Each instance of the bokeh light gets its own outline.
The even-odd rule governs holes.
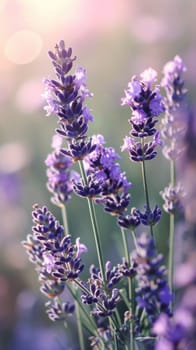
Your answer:
[[[28,30],[21,30],[16,32],[8,38],[8,39],[5,46],[5,54],[8,59],[12,62],[16,64],[26,64],[31,62],[35,59],[36,59],[40,52],[42,47],[42,40],[40,36],[36,33],[32,31]]]

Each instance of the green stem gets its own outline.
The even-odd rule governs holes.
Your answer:
[[[80,349],[83,350],[85,350],[84,339],[82,327],[82,323],[81,318],[78,301],[78,299],[76,296],[75,301],[76,317],[78,333]],[[66,206],[62,204],[61,205],[61,210],[64,227],[64,232],[65,236],[68,235],[69,231],[68,224],[67,214],[66,210]],[[70,286],[70,293],[72,289]],[[73,292],[72,295],[74,294]]]
[[[66,285],[71,294],[74,299],[78,304],[80,308],[80,312],[81,310],[85,319],[84,321],[83,319],[83,324],[84,328],[88,330],[90,334],[93,334],[99,338],[101,345],[103,350],[105,349],[105,346],[103,340],[100,336],[97,330],[97,326],[90,314],[84,306],[76,294],[77,287],[73,289],[75,290],[75,292],[67,282]],[[84,290],[86,290],[81,288],[81,285],[79,281],[75,280],[76,285],[80,287],[80,289]]]
[[[78,301],[77,299],[75,302],[76,317],[78,329],[78,335],[80,347],[81,350],[85,350],[84,338],[82,326],[80,311]]]
[[[131,232],[133,240],[136,250],[137,250],[137,238],[136,240],[135,230],[133,229],[132,228]]]
[[[128,295],[129,303],[131,303],[131,312],[133,316],[134,314],[135,305],[134,300],[134,285],[133,278],[128,278]],[[125,257],[129,267],[130,267],[131,262],[130,261],[130,257],[128,243],[127,236],[125,231],[122,227],[121,230],[123,242]],[[131,322],[130,335],[130,349],[134,350],[135,349],[134,345],[133,328],[133,322]]]
[[[97,327],[92,317],[90,317],[90,312],[89,314],[83,304],[77,296],[76,294],[68,283],[66,283],[66,285],[69,291],[73,298],[78,304],[79,305],[82,312],[85,318],[85,325],[86,327],[89,331],[90,332],[95,334],[98,335],[97,331]],[[74,288],[75,290],[76,292],[76,288]]]
[[[146,204],[147,212],[149,213],[151,212],[150,205],[148,189],[147,183],[146,168],[145,164],[145,160],[143,159],[141,163],[142,171],[142,175],[144,191],[145,196],[146,200]],[[153,228],[151,224],[150,226],[150,230],[152,237],[154,236],[153,233]]]
[[[112,320],[113,319],[109,318],[109,322],[111,329],[113,329],[114,344],[114,350],[118,350],[117,339],[116,335],[116,331],[114,327],[113,326]]]
[[[94,237],[97,254],[99,266],[102,277],[105,286],[105,282],[104,263],[102,249],[101,245],[99,228],[98,226],[94,204],[91,199],[87,198],[89,210],[92,226]],[[84,167],[82,162],[79,162],[79,165],[83,181],[86,186],[88,184],[86,175]]]
[[[170,178],[171,186],[174,187],[175,185],[175,164],[174,160],[171,160],[170,163]]]
[[[125,229],[121,228],[122,237],[124,250],[125,258],[129,266],[130,266],[130,257],[128,245],[127,235],[126,234]]]
[[[125,231],[122,227],[121,229],[122,237],[124,249],[125,258],[127,262],[129,267],[130,267],[130,257],[128,243],[127,236]],[[131,302],[132,304],[132,295],[131,280],[132,279],[128,278],[128,295],[129,299]]]
[[[169,252],[168,271],[168,282],[172,295],[174,296],[173,284],[174,268],[174,248],[175,224],[175,217],[174,213],[171,213],[170,216],[170,220],[169,239]],[[170,176],[171,186],[174,187],[175,185],[175,164],[174,160],[171,160],[170,163]],[[174,299],[171,304],[171,308],[173,308]]]
[[[64,229],[65,236],[69,234],[68,223],[67,215],[66,206],[62,204],[60,205],[62,216],[63,221]]]
[[[174,214],[170,214],[170,225],[169,242],[169,253],[168,270],[168,281],[171,292],[174,297],[173,290],[173,285],[174,267],[174,233],[175,219]],[[172,305],[174,301],[175,300],[173,300]]]
[[[118,311],[116,307],[115,312],[115,314],[118,325],[118,328],[122,327],[121,326],[121,319]]]

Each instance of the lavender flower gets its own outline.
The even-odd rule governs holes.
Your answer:
[[[140,216],[140,211],[135,208],[133,208],[132,207],[131,212],[130,214],[123,215],[122,213],[118,218],[118,223],[121,227],[126,228],[134,229],[139,225],[141,221]]]
[[[137,264],[135,260],[131,261],[131,264],[128,264],[128,263],[124,257],[122,259],[122,263],[120,264],[118,264],[118,270],[121,275],[125,277],[132,278],[136,276],[136,270]]]
[[[49,318],[53,321],[60,320],[65,320],[67,316],[68,315],[72,315],[75,309],[75,305],[73,303],[67,302],[60,303],[58,300],[58,299],[53,298],[55,299],[49,301],[45,304],[46,306],[46,313],[47,313]]]
[[[47,187],[49,191],[53,193],[52,202],[58,205],[66,202],[71,199],[71,194],[73,191],[73,180],[79,179],[79,174],[72,170],[71,169],[73,162],[71,157],[64,155],[61,151],[62,138],[56,134],[53,138],[53,142],[52,144],[54,151],[50,154],[48,156],[45,162],[48,168],[47,173],[48,180]]]
[[[27,241],[22,242],[26,249],[31,261],[36,265],[36,269],[39,275],[39,278],[42,284],[41,289],[50,298],[60,294],[64,289],[66,281],[73,280],[79,276],[84,267],[84,266],[81,262],[80,254],[81,255],[80,245],[79,241],[74,245],[71,241],[71,236],[64,236],[64,229],[46,207],[41,208],[36,204],[32,213],[34,225],[32,229],[33,233],[27,237]],[[83,244],[82,247],[82,252],[86,251]]]
[[[55,47],[55,52],[48,52],[56,73],[57,80],[51,79],[45,79],[45,93],[42,95],[45,97],[47,104],[45,108],[47,115],[54,113],[59,119],[60,128],[56,129],[58,133],[67,139],[68,144],[68,148],[65,152],[65,154],[71,157],[75,161],[83,158],[92,151],[91,139],[86,139],[88,128],[88,122],[93,120],[93,118],[85,103],[86,98],[92,96],[86,86],[86,73],[84,69],[80,67],[77,68],[74,74],[69,74],[73,65],[73,61],[77,58],[72,56],[72,48],[66,49],[64,41],[61,40]]]
[[[184,338],[185,330],[181,323],[180,322],[176,322],[173,320],[169,319],[167,315],[166,316],[165,314],[160,316],[158,320],[155,324],[153,330],[156,335],[160,336],[155,348],[157,350],[163,350],[161,349],[171,350],[186,349],[184,342]]]
[[[87,184],[83,184],[83,181],[78,182],[74,182],[74,189],[80,196],[92,198],[94,199],[96,203],[101,203],[104,207],[105,211],[109,212],[114,215],[119,215],[126,210],[129,204],[130,200],[130,195],[128,191],[132,184],[128,181],[125,173],[121,171],[119,163],[116,162],[120,158],[119,156],[112,147],[104,147],[105,140],[102,135],[92,136],[92,141],[94,146],[94,150],[84,159],[87,176]]]
[[[112,346],[113,340],[113,336],[112,331],[110,327],[106,328],[101,327],[103,328],[97,328],[98,334],[98,336],[92,336],[89,338],[90,342],[90,345],[93,350],[101,350],[103,347],[103,343],[104,345],[104,349],[108,350],[112,350],[113,348],[113,344]]]
[[[182,150],[181,140],[185,132],[186,128],[186,124],[184,119],[185,113],[182,107],[185,100],[186,93],[186,89],[184,87],[184,80],[182,79],[182,75],[186,69],[184,64],[182,60],[179,56],[175,56],[173,60],[166,63],[163,69],[163,78],[161,84],[165,90],[166,96],[164,102],[166,111],[165,116],[162,121],[161,133],[164,140],[163,154],[167,159],[171,160],[175,160],[179,158],[182,154],[183,148]]]
[[[137,295],[136,299],[139,310],[145,310],[147,319],[151,327],[156,320],[161,312],[163,312],[166,314],[171,315],[169,305],[172,298],[167,282],[165,278],[166,269],[162,264],[163,260],[163,256],[157,253],[155,246],[154,241],[151,237],[146,234],[142,234],[137,241],[136,264],[137,262],[136,273],[136,279],[138,283],[138,287],[136,291]]]
[[[161,217],[161,209],[156,205],[154,209],[152,210],[148,210],[146,206],[145,211],[143,214],[141,211],[139,211],[140,217],[141,222],[145,225],[148,226],[153,226],[158,223]]]
[[[172,187],[171,184],[162,191],[160,192],[163,199],[164,199],[164,203],[163,207],[166,212],[170,214],[174,214],[177,211],[181,211],[183,208],[182,204],[182,200],[185,195],[184,190],[182,184],[178,183],[176,186]]]
[[[153,90],[152,86],[157,79],[157,73],[151,68],[149,68],[140,75],[140,81],[135,75],[128,84],[128,88],[125,92],[125,96],[122,100],[122,105],[128,105],[132,111],[132,116],[129,120],[131,127],[130,136],[126,136],[121,151],[128,150],[131,160],[138,162],[153,159],[157,153],[155,149],[157,145],[161,144],[159,133],[155,127],[155,126],[158,121],[157,117],[165,110],[163,102],[163,98],[160,93],[158,85],[157,84]],[[145,142],[145,137],[154,136],[153,141]],[[142,140],[141,142],[137,142],[138,138]]]
[[[105,266],[106,280],[106,284],[107,290],[105,290],[104,283],[100,273],[99,269],[92,265],[91,264],[90,271],[90,277],[88,281],[85,285],[87,291],[81,297],[84,304],[93,304],[94,306],[92,314],[99,318],[108,316],[112,315],[112,314],[118,303],[120,299],[119,294],[119,289],[112,287],[119,282],[123,275],[119,272],[118,268],[112,267],[111,262],[108,261]]]
[[[161,85],[165,88],[166,91],[169,108],[173,110],[176,107],[181,103],[184,98],[186,94],[186,90],[184,87],[184,80],[182,79],[182,75],[186,70],[185,64],[183,62],[181,58],[177,55],[178,56],[175,56],[173,60],[166,63],[163,69],[163,71],[164,77],[163,77]]]

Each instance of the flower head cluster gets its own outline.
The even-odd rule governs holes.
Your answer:
[[[166,158],[170,160],[176,160],[181,156],[182,152],[182,148],[180,144],[181,139],[185,132],[186,128],[185,121],[184,123],[185,111],[182,109],[186,94],[186,90],[184,87],[184,80],[182,79],[182,75],[186,69],[184,64],[182,60],[179,56],[175,56],[173,60],[168,62],[164,67],[163,72],[163,78],[161,84],[165,90],[166,94],[165,100],[164,102],[166,111],[165,116],[162,121],[162,125],[161,132],[164,142],[163,153]]]
[[[81,297],[84,304],[93,304],[94,306],[92,313],[98,318],[102,317],[106,317],[112,315],[120,299],[119,292],[117,288],[112,287],[119,282],[123,275],[119,272],[117,267],[112,267],[111,262],[108,261],[105,266],[106,281],[106,285],[107,289],[105,289],[103,279],[98,268],[96,268],[93,264],[90,268],[90,277],[88,281],[85,285],[86,291]]]
[[[173,318],[169,319],[167,316],[162,314],[157,321],[154,326],[154,333],[159,336],[156,346],[156,350],[160,350],[164,349],[169,350],[182,350],[180,349],[194,350],[196,347],[196,332],[195,334],[196,326],[196,275],[195,268],[196,258],[194,254],[190,254],[189,259],[185,262],[181,264],[178,268],[176,272],[176,286],[183,290],[178,307],[175,309]]]
[[[164,203],[163,207],[166,212],[170,214],[174,214],[177,211],[182,210],[183,206],[182,205],[182,200],[185,194],[184,191],[183,187],[179,182],[176,186],[172,187],[171,184],[162,191],[160,192],[163,199],[164,199]]]
[[[136,279],[138,283],[137,294],[136,298],[139,309],[146,311],[146,316],[150,325],[152,325],[156,320],[161,312],[165,313],[170,315],[170,310],[169,305],[172,299],[172,296],[169,289],[165,276],[166,270],[164,266],[162,265],[163,261],[163,256],[157,253],[154,242],[153,238],[144,233],[138,238],[137,243],[137,250],[135,258],[137,263],[136,270]]]
[[[27,241],[22,242],[27,251],[31,262],[35,263],[41,284],[41,291],[50,298],[54,298],[61,294],[65,287],[65,282],[68,280],[72,281],[78,277],[84,268],[80,257],[81,253],[87,251],[87,249],[82,243],[81,245],[78,237],[75,244],[72,243],[70,235],[64,236],[64,229],[55,218],[48,210],[47,207],[40,207],[36,204],[32,213],[34,225],[32,228],[32,234],[28,235]]]
[[[112,147],[104,147],[105,140],[102,135],[92,136],[92,141],[95,148],[89,155],[85,157],[85,164],[87,176],[87,184],[83,184],[82,182],[76,182],[74,185],[74,190],[81,196],[92,198],[98,203],[103,204],[105,211],[106,211],[114,215],[119,215],[126,210],[129,204],[130,200],[130,195],[128,191],[132,184],[127,180],[126,173],[121,171],[120,164],[116,161],[120,158],[119,156]]]
[[[52,202],[58,205],[58,204],[67,202],[71,198],[71,194],[73,191],[73,180],[75,180],[80,176],[76,172],[71,169],[73,162],[70,156],[65,155],[61,152],[61,148],[62,138],[58,135],[53,136],[53,141],[52,145],[55,151],[49,154],[45,162],[48,168],[47,171],[48,182],[47,185],[48,190],[53,193]]]
[[[106,328],[101,327],[103,328],[97,328],[98,335],[96,336],[92,336],[89,338],[90,342],[90,345],[93,350],[101,350],[103,347],[103,343],[104,345],[104,349],[107,350],[112,350],[113,348],[112,341],[113,343],[113,333],[110,327]]]
[[[50,300],[45,304],[46,306],[46,313],[47,313],[49,318],[53,321],[60,320],[65,320],[67,315],[72,315],[75,310],[75,305],[72,303],[68,301],[66,302],[58,302],[60,301],[56,298]]]
[[[182,79],[182,75],[186,70],[185,64],[184,64],[180,56],[175,56],[174,59],[166,63],[163,69],[163,73],[164,77],[163,77],[161,85],[165,88],[168,102],[169,106],[173,111],[175,107],[176,107],[181,103],[184,98],[186,94],[186,90],[184,87],[184,80]]]
[[[93,118],[85,103],[86,98],[92,96],[86,86],[86,73],[84,69],[80,67],[77,68],[74,74],[70,73],[74,61],[77,57],[72,57],[72,48],[66,49],[64,41],[60,41],[56,46],[54,52],[48,52],[56,73],[57,80],[51,79],[45,79],[45,92],[43,95],[47,103],[45,109],[48,115],[55,113],[59,119],[60,128],[56,131],[68,140],[68,148],[67,153],[74,161],[82,158],[91,151],[91,140],[85,140],[87,134],[89,121],[93,120]]]
[[[118,218],[118,224],[122,227],[128,229],[134,229],[139,225],[141,221],[140,212],[139,210],[133,207],[130,212],[130,214],[121,214]]]
[[[156,146],[161,144],[159,132],[157,130],[155,126],[158,120],[157,117],[165,110],[162,96],[157,84],[153,89],[153,85],[157,79],[157,72],[151,68],[149,68],[140,75],[140,80],[135,75],[128,84],[128,88],[125,92],[125,96],[122,100],[122,105],[128,105],[132,111],[132,117],[128,120],[131,125],[131,130],[129,136],[125,137],[121,151],[128,150],[131,160],[136,161],[140,161],[153,159],[157,153],[155,150]],[[145,138],[153,135],[153,140],[145,143]]]
[[[145,207],[145,211],[143,212],[139,211],[140,215],[140,219],[143,225],[149,226],[153,226],[157,224],[159,222],[162,213],[160,208],[156,205],[155,204],[155,208],[153,210],[149,209],[148,210],[146,205]]]

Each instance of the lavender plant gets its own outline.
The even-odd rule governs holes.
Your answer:
[[[41,291],[47,296],[46,311],[51,321],[61,320],[69,325],[70,317],[76,322],[79,341],[73,344],[73,349],[83,349],[91,348],[95,350],[110,349],[118,350],[159,349],[190,349],[176,346],[187,340],[187,328],[192,332],[192,328],[178,326],[177,317],[172,308],[173,286],[174,213],[181,205],[182,186],[174,184],[174,158],[181,153],[176,141],[184,131],[183,126],[176,127],[175,115],[185,96],[184,81],[180,78],[185,66],[178,56],[165,66],[162,84],[166,91],[165,98],[161,92],[161,86],[156,84],[158,74],[151,68],[147,69],[139,77],[133,76],[121,104],[130,106],[131,114],[129,119],[130,129],[129,135],[125,137],[121,151],[128,151],[130,161],[140,163],[144,192],[144,210],[132,205],[130,190],[132,185],[125,172],[121,170],[120,157],[113,147],[106,147],[103,135],[88,135],[88,123],[93,121],[93,117],[86,104],[86,99],[92,96],[86,85],[86,71],[79,66],[73,73],[73,64],[77,57],[72,57],[72,48],[67,48],[61,40],[49,54],[56,75],[56,79],[44,79],[45,89],[44,96],[46,103],[45,108],[47,115],[55,114],[58,124],[52,145],[53,150],[46,160],[48,182],[47,187],[51,194],[52,203],[61,208],[63,225],[60,224],[46,206],[34,205],[32,232],[23,243],[31,262],[35,264],[41,286]],[[169,276],[164,263],[164,256],[157,251],[154,235],[154,225],[158,225],[161,215],[161,210],[156,203],[153,209],[148,182],[146,162],[150,162],[157,156],[157,146],[162,146],[160,131],[161,119],[163,124],[162,135],[165,141],[164,153],[171,162],[171,184],[161,193],[165,201],[163,207],[172,218],[170,225],[169,267]],[[69,230],[66,209],[73,195],[79,196],[87,200],[98,265],[95,260],[91,266],[86,266],[81,255],[88,252],[87,242],[81,243],[82,236],[74,240]],[[117,263],[105,256],[102,249],[104,232],[100,232],[96,211],[98,205],[102,206],[105,212],[116,217],[117,226],[121,232],[121,244],[123,248],[123,255]],[[173,348],[165,345],[171,343],[174,338],[177,345]],[[89,270],[89,278],[85,280],[84,271]],[[182,312],[188,307],[185,301]]]

